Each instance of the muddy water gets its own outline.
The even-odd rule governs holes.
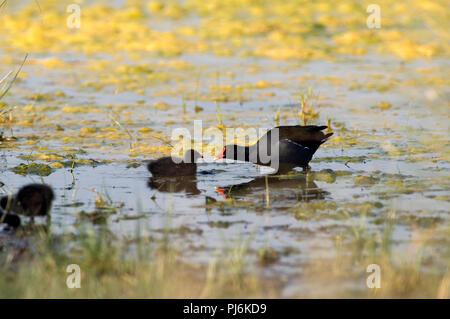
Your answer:
[[[92,189],[110,197],[118,212],[106,217],[108,227],[118,236],[132,236],[138,232],[160,238],[167,228],[178,230],[170,235],[172,242],[185,252],[185,258],[207,263],[221,249],[248,239],[248,259],[255,260],[257,249],[269,247],[279,252],[281,256],[277,262],[267,266],[265,272],[290,276],[302,271],[301,264],[316,257],[333,257],[334,235],[349,232],[349,219],[342,217],[341,209],[352,210],[351,219],[358,224],[365,208],[351,204],[376,203],[370,207],[370,215],[365,222],[368,229],[377,230],[378,224],[370,222],[395,211],[401,216],[435,219],[439,227],[448,227],[450,210],[448,182],[449,161],[433,159],[440,156],[439,152],[426,151],[426,158],[418,160],[408,158],[408,148],[421,146],[421,137],[432,134],[442,136],[448,134],[448,115],[443,101],[449,92],[445,91],[433,102],[427,100],[423,92],[425,88],[419,90],[400,87],[381,93],[363,89],[348,90],[347,83],[363,79],[374,70],[389,78],[389,71],[401,63],[393,59],[360,58],[350,62],[312,62],[281,72],[282,64],[265,61],[186,57],[191,63],[200,63],[211,71],[218,66],[237,70],[246,63],[256,63],[265,70],[255,75],[243,75],[240,81],[253,82],[261,78],[282,82],[282,87],[270,87],[276,97],[262,101],[220,103],[225,124],[235,125],[226,118],[234,114],[236,123],[257,127],[270,127],[273,115],[278,107],[288,111],[296,108],[291,93],[300,87],[313,86],[322,97],[315,106],[321,115],[311,122],[323,124],[328,117],[345,129],[335,128],[335,136],[343,138],[341,142],[329,142],[317,152],[309,173],[300,172],[281,178],[263,177],[271,171],[246,163],[211,162],[209,157],[199,164],[199,172],[195,180],[183,181],[181,187],[168,181],[153,180],[145,165],[146,156],[138,156],[133,158],[136,167],[129,167],[126,154],[112,153],[115,159],[110,163],[76,166],[72,175],[69,168],[57,169],[47,177],[23,176],[12,173],[9,169],[25,161],[17,157],[26,153],[19,144],[13,150],[1,149],[2,179],[7,188],[16,189],[25,183],[42,181],[53,186],[57,195],[52,214],[52,229],[54,233],[75,232],[81,211],[90,212],[95,210],[95,194]],[[147,126],[168,134],[176,124],[166,126],[165,121],[181,110],[159,111],[158,118],[152,117],[153,109],[145,106],[133,108],[132,123],[141,126]],[[127,93],[109,94],[102,90],[92,93],[74,92],[64,86],[68,102],[89,100],[94,105],[133,102],[134,95]],[[54,84],[64,77],[64,72],[55,72],[47,79],[29,70],[29,77],[20,84],[20,89],[27,91],[39,86],[51,92],[61,88]],[[411,226],[406,223],[398,223],[393,232],[394,249],[402,250],[402,242],[409,242]],[[435,65],[425,60],[409,64],[396,78],[409,77],[408,69]],[[108,159],[112,154],[86,148],[83,158]],[[46,131],[46,127],[14,128],[14,134],[19,137],[30,132],[39,135],[39,130]],[[198,102],[205,110],[192,118],[202,119],[202,113],[215,113],[214,103]],[[412,186],[406,191],[393,187],[385,182],[399,180]],[[392,108],[384,111],[371,108],[381,101],[390,101]],[[48,138],[41,144],[54,148],[64,144],[56,139]],[[340,84],[316,79],[326,75],[343,79]],[[305,74],[311,74],[315,77],[299,84],[295,79]],[[285,124],[295,124],[298,119],[287,116],[280,121]],[[90,119],[101,123],[107,121],[101,113]],[[355,182],[358,177],[374,178],[366,184]],[[83,115],[71,114],[63,118],[84,119]],[[182,126],[192,130],[192,121],[188,120]],[[301,204],[323,203],[312,208]],[[164,102],[175,103],[174,98],[168,97]],[[147,104],[153,100],[145,97]],[[229,79],[223,82],[234,83]]]

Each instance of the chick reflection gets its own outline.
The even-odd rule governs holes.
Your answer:
[[[180,192],[184,192],[188,194],[194,195],[201,194],[200,190],[198,190],[197,185],[197,181],[195,177],[187,176],[182,177],[170,178],[158,178],[150,177],[147,184],[149,188],[157,190],[160,192],[176,193]]]
[[[313,181],[309,181],[304,174],[293,176],[269,175],[258,177],[249,182],[239,184],[225,187],[216,187],[217,191],[222,194],[225,199],[231,198],[264,202],[269,198],[272,206],[290,207],[299,201],[307,201],[317,199],[324,199],[328,193],[319,188]]]

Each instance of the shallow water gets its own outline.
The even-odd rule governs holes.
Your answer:
[[[171,241],[185,253],[183,258],[206,263],[220,250],[251,237],[246,258],[252,261],[257,259],[256,251],[267,246],[279,252],[280,259],[262,268],[266,276],[285,275],[290,278],[302,271],[302,265],[315,259],[334,257],[335,236],[351,237],[351,222],[359,224],[364,214],[368,216],[363,222],[369,231],[382,232],[383,223],[378,223],[394,211],[399,221],[393,229],[393,250],[401,254],[416,229],[433,227],[436,231],[448,228],[450,219],[449,150],[449,86],[445,79],[450,70],[450,60],[445,58],[404,60],[396,57],[372,54],[306,61],[282,61],[253,57],[218,57],[210,53],[187,53],[174,58],[143,57],[136,61],[124,58],[117,65],[182,61],[188,64],[188,68],[161,67],[161,72],[168,75],[167,79],[150,80],[140,74],[126,83],[120,82],[130,74],[117,75],[111,62],[104,68],[89,70],[90,63],[117,58],[101,51],[93,56],[41,52],[33,55],[23,69],[27,76],[16,84],[4,101],[11,105],[18,105],[17,118],[38,118],[32,125],[16,123],[11,126],[18,141],[0,144],[0,172],[5,191],[14,191],[28,182],[44,182],[50,184],[56,192],[51,221],[52,233],[73,233],[81,219],[79,212],[95,212],[96,189],[104,198],[110,197],[117,212],[106,217],[108,229],[119,236],[131,237],[138,232],[159,238],[167,227],[178,231],[170,233]],[[309,119],[308,124],[324,124],[330,118],[334,136],[317,151],[308,173],[299,172],[283,178],[263,177],[271,171],[246,163],[211,162],[210,155],[200,165],[196,180],[182,183],[188,189],[175,192],[163,182],[152,180],[144,162],[168,152],[152,136],[155,132],[168,138],[174,128],[183,127],[193,130],[193,120],[202,119],[204,128],[216,125],[216,107],[209,94],[211,85],[236,85],[254,84],[261,80],[272,82],[259,87],[243,89],[241,98],[236,98],[234,88],[226,100],[219,101],[224,124],[228,127],[246,126],[267,129],[274,125],[274,113],[281,108],[280,125],[299,123],[298,94],[310,87],[318,97],[314,102],[315,119]],[[97,160],[97,164],[76,165],[72,174],[69,167],[57,168],[49,176],[17,175],[10,169],[27,161],[23,156],[35,154],[68,154],[62,147],[85,150],[77,158]],[[130,150],[129,136],[107,117],[111,112],[132,132],[136,146],[149,141],[148,145]],[[38,64],[40,60],[56,56],[68,65],[50,70]],[[435,258],[432,266],[444,272],[449,259]],[[34,93],[49,93],[51,98],[33,102],[29,96]],[[80,105],[88,112],[63,112],[63,107]],[[298,291],[298,282],[294,281],[284,291],[287,296]],[[101,84],[100,89],[82,85],[88,81]],[[183,116],[181,104],[185,92],[187,113]],[[374,107],[385,100],[392,105],[385,109]],[[108,82],[110,72],[119,79],[119,84]],[[137,129],[147,126],[151,131],[140,134]],[[204,109],[197,113],[193,111],[195,103]],[[155,102],[164,102],[170,106],[155,107]],[[84,127],[94,127],[93,131],[81,132]],[[55,91],[63,91],[65,96],[54,96]],[[109,130],[114,136],[98,135]],[[9,134],[8,125],[3,125],[5,135]],[[430,256],[435,251],[430,240]],[[52,164],[61,160],[40,161]],[[149,182],[160,189],[149,188]],[[63,132],[54,128],[62,125]],[[231,70],[234,76],[225,76]]]

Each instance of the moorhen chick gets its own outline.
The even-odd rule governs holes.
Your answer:
[[[28,216],[32,218],[36,216],[45,216],[49,212],[54,195],[53,190],[48,185],[40,184],[30,184],[21,188],[15,196],[5,196],[0,199],[0,206],[2,213],[6,215],[3,221],[14,227],[20,226],[20,219],[16,216],[9,213],[11,212]]]
[[[196,161],[200,158],[202,158],[202,155],[196,151],[191,149],[185,152],[183,159],[177,158],[173,158],[169,156],[160,158],[149,162],[147,168],[151,172],[153,177],[173,177],[188,176],[192,176],[196,175],[197,167]]]
[[[285,172],[297,167],[307,168],[310,161],[320,145],[324,143],[333,133],[326,133],[321,132],[329,127],[325,126],[318,126],[312,125],[304,126],[297,125],[293,126],[279,126],[272,129],[267,132],[254,144],[249,146],[227,145],[223,148],[222,152],[216,156],[216,159],[224,158],[245,161],[260,165],[270,166],[278,172]]]

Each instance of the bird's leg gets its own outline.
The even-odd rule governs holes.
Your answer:
[[[303,171],[304,172],[308,172],[312,169],[311,168],[308,164],[307,166],[302,167]]]

